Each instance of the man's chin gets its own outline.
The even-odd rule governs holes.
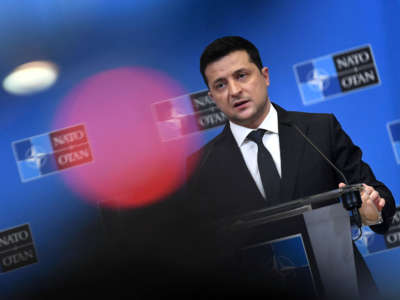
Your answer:
[[[243,110],[237,113],[236,112],[235,118],[239,121],[243,123],[250,122],[254,117],[254,113],[252,109],[251,108],[247,108]]]
[[[247,127],[250,128],[256,128],[257,126],[252,124],[256,123],[250,118],[236,118],[231,120],[232,122],[241,126]]]

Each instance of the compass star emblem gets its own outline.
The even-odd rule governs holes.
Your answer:
[[[46,153],[39,147],[40,148],[33,146],[26,152],[26,156],[27,158],[25,161],[29,163],[27,164],[34,168],[40,168],[40,166],[44,165],[46,161]]]
[[[309,83],[314,90],[324,91],[329,85],[329,76],[327,72],[322,69],[315,69],[309,73],[307,77],[307,83]]]
[[[369,247],[367,246],[372,243],[374,239],[375,235],[374,232],[366,230],[363,234],[360,240],[361,240],[365,247]]]
[[[274,255],[272,259],[272,268],[276,273],[280,275],[280,277],[286,279],[287,277],[291,277],[296,276],[295,270],[296,268],[294,264],[289,258],[282,256],[278,256]]]

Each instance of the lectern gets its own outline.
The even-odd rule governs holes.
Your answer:
[[[288,290],[292,295],[301,295],[305,299],[358,299],[359,297],[351,231],[350,214],[343,206],[340,200],[345,193],[358,192],[360,186],[356,185],[335,190],[260,210],[223,220],[219,225],[218,238],[222,250],[226,254],[229,249],[235,249],[232,255],[238,263],[242,277],[247,279],[249,283],[259,287],[264,285]]]

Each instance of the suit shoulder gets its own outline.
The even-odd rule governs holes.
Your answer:
[[[330,113],[314,113],[304,112],[292,111],[288,111],[288,113],[293,121],[297,121],[306,122],[311,124],[325,122],[329,122],[329,123],[335,120],[337,120],[336,119],[334,115]]]
[[[224,139],[225,135],[225,128],[224,131],[220,133],[204,145],[199,149],[190,155],[188,159],[189,161],[193,160],[197,160],[202,156],[206,155],[206,153],[208,153],[219,143]]]

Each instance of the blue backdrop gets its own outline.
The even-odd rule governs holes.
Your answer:
[[[4,0],[0,4],[1,43],[0,52],[0,79],[4,78],[14,67],[32,60],[51,60],[59,66],[60,76],[55,85],[46,91],[28,96],[13,96],[0,88],[0,150],[2,171],[0,177],[0,231],[26,223],[30,224],[38,258],[38,263],[0,274],[0,291],[12,295],[22,282],[37,286],[46,286],[49,278],[66,272],[73,262],[90,258],[90,250],[97,238],[94,234],[102,226],[97,205],[83,200],[84,196],[71,189],[59,173],[25,183],[21,182],[11,145],[14,141],[54,131],[54,118],[67,94],[87,78],[103,71],[123,67],[144,68],[160,72],[181,86],[173,97],[206,89],[199,72],[199,57],[206,44],[223,35],[240,35],[250,40],[259,48],[264,65],[269,67],[271,83],[269,93],[272,100],[288,110],[334,113],[354,142],[363,149],[364,160],[372,167],[377,178],[385,183],[392,191],[398,205],[400,197],[400,162],[396,161],[396,156],[388,124],[400,120],[400,92],[396,77],[400,64],[398,53],[400,28],[400,1],[361,0],[295,1],[197,1],[161,0],[139,1],[99,1],[57,0],[20,1]],[[358,47],[370,44],[380,79],[380,84],[340,95],[309,105],[304,105],[297,83],[294,68],[296,64]],[[379,287],[386,296],[395,296],[400,290],[395,278],[399,278],[400,256],[399,248],[371,253],[365,252],[366,260]],[[188,155],[221,131],[220,126],[184,138],[202,141],[187,149]],[[138,111],[147,107],[136,107],[134,98],[131,105]],[[93,98],[93,111],[97,109]]]

